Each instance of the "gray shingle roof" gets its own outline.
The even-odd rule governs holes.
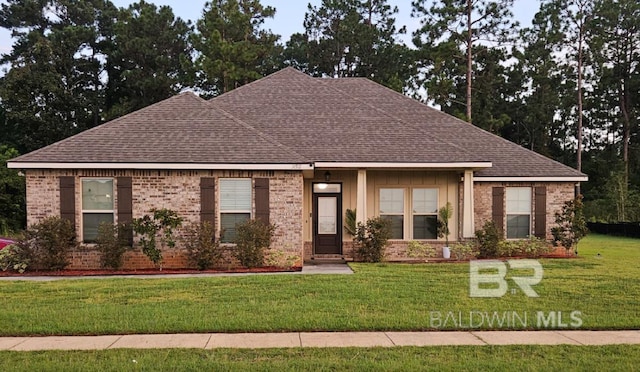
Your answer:
[[[475,173],[481,177],[583,177],[582,173],[501,138],[364,78],[327,79],[313,78],[292,68],[286,69],[207,101],[189,93],[179,95],[13,160],[17,162],[52,162],[155,163],[300,164],[317,162],[446,163],[490,162],[493,166]]]
[[[216,109],[193,93],[183,93],[43,148],[14,159],[15,162],[104,163],[167,163],[212,164],[221,163],[272,164],[285,163],[289,164],[310,163],[307,159],[284,146],[268,136]]]

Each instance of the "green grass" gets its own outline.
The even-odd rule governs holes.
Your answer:
[[[640,362],[640,346],[632,345],[592,346],[593,347],[560,345],[555,346],[457,346],[420,348],[416,347],[388,348],[327,348],[240,350],[223,349],[207,351],[203,350],[124,350],[90,351],[0,352],[0,370],[11,371],[120,371],[128,370],[159,371],[241,370],[259,370],[272,371],[361,370],[407,371],[430,370],[446,371],[473,370],[511,370],[534,371],[544,370],[591,371],[595,370],[624,371],[635,370]]]
[[[471,311],[527,314],[529,318],[526,327],[519,323],[512,325],[513,329],[536,329],[535,312],[562,312],[565,324],[570,311],[581,311],[582,329],[640,329],[640,240],[591,235],[581,242],[579,259],[543,259],[544,279],[535,288],[541,297],[530,298],[519,292],[499,298],[469,298],[469,264],[353,264],[356,275],[259,275],[253,276],[176,279],[91,279],[46,282],[0,282],[0,336],[203,332],[235,332],[412,330],[434,329],[433,312],[469,315]],[[450,321],[444,325],[446,329],[460,329],[466,326]],[[482,329],[509,328],[488,325],[485,321]]]

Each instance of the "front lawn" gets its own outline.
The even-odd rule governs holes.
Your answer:
[[[273,371],[411,371],[429,370],[440,371],[516,370],[520,371],[561,370],[586,371],[600,370],[615,371],[634,371],[640,362],[640,345],[578,346],[561,345],[553,346],[517,346],[460,346],[377,348],[342,348],[266,349],[260,350],[234,349],[202,350],[131,350],[83,351],[9,352],[0,352],[0,369],[7,371],[118,371],[134,370],[149,371],[241,371],[250,370]]]
[[[543,259],[544,278],[534,287],[541,297],[531,298],[518,291],[499,298],[469,298],[469,263],[418,264],[353,264],[356,275],[270,275],[177,279],[97,279],[65,280],[50,282],[0,281],[0,336],[154,333],[318,331],[420,330],[435,329],[535,329],[549,327],[570,327],[571,313],[579,319],[581,329],[640,329],[640,240],[592,235],[581,241],[579,259]],[[541,328],[537,321],[538,311],[548,320],[553,312],[554,321]],[[475,323],[469,322],[470,314],[475,314]]]

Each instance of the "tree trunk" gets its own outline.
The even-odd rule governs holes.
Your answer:
[[[466,87],[466,116],[467,122],[472,123],[472,40],[473,35],[472,32],[472,0],[467,0],[467,56]]]

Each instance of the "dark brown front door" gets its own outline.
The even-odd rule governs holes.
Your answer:
[[[341,200],[341,193],[313,193],[313,210],[314,254],[342,254],[342,218],[341,213],[342,209]]]

